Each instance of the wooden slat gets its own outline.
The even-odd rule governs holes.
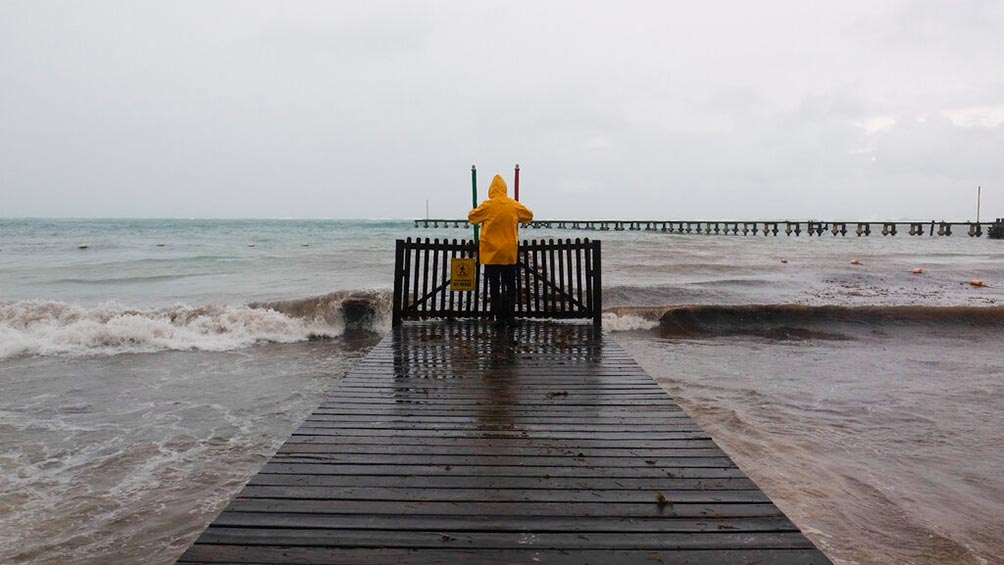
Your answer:
[[[659,450],[673,450],[678,448],[715,447],[713,441],[708,437],[668,440],[584,440],[580,439],[570,440],[554,440],[543,442],[529,442],[523,437],[506,439],[498,438],[488,441],[480,437],[453,438],[449,437],[443,438],[398,438],[375,444],[369,441],[356,441],[351,437],[304,435],[294,435],[288,439],[287,444],[312,443],[325,443],[349,446],[356,444],[407,446],[412,445],[434,447],[445,446],[471,450],[485,448],[567,450],[572,451],[635,450],[641,449],[646,453],[654,453]]]
[[[485,531],[590,532],[668,533],[729,531],[742,532],[798,531],[796,527],[785,517],[719,518],[635,518],[629,521],[614,517],[568,517],[468,516],[444,516],[408,515],[404,516],[372,515],[326,515],[306,513],[223,512],[213,525],[223,527],[271,527],[329,529],[363,529],[382,530],[401,529],[433,531]]]
[[[438,502],[402,500],[376,501],[361,501],[345,500],[333,505],[330,501],[251,498],[237,498],[231,504],[226,511],[241,512],[304,513],[329,515],[362,514],[418,515],[425,516],[487,516],[585,518],[606,517],[616,517],[625,520],[640,518],[676,519],[681,518],[700,518],[713,519],[784,516],[778,508],[770,503],[678,503],[662,507],[648,503],[594,503],[586,501],[574,502]]]
[[[421,488],[337,487],[247,485],[241,495],[251,498],[303,499],[312,500],[407,500],[437,502],[574,502],[587,497],[593,503],[645,503],[656,504],[658,494],[652,490],[626,489],[617,490],[557,489],[516,490],[459,488],[441,489]],[[764,503],[770,500],[759,490],[718,491],[670,490],[661,493],[674,504],[718,502],[739,503]]]
[[[300,564],[305,563],[350,563],[356,565],[377,565],[391,563],[397,565],[451,565],[461,563],[477,563],[483,565],[511,565],[515,563],[533,563],[566,564],[575,563],[614,564],[637,563],[641,564],[664,563],[676,565],[751,565],[758,564],[785,565],[822,565],[831,563],[815,549],[792,549],[676,550],[544,550],[529,548],[496,549],[488,552],[479,549],[449,548],[453,538],[442,538],[442,547],[419,550],[402,548],[363,548],[226,545],[196,544],[186,555],[186,563],[199,564],[222,563]]]
[[[798,549],[811,548],[812,544],[797,531],[739,532],[729,530],[704,533],[670,532],[632,534],[625,532],[533,532],[473,532],[465,530],[449,530],[445,533],[441,531],[396,529],[378,530],[282,528],[246,528],[210,526],[199,539],[198,543],[231,545],[235,544],[258,545],[296,546],[427,548],[438,549],[448,540],[452,545],[475,549],[494,550],[531,546],[546,549],[725,549],[762,548]]]
[[[275,458],[262,469],[262,473],[312,474],[319,475],[325,474],[361,476],[439,476],[462,477],[466,476],[487,477],[532,477],[548,479],[553,477],[653,479],[674,478],[742,478],[746,476],[737,467],[665,467],[647,466],[643,468],[607,467],[545,467],[493,465],[489,466],[475,465],[455,466],[433,465],[409,465],[395,464],[387,465],[327,463],[311,458]]]
[[[260,473],[247,484],[257,486],[367,487],[372,488],[484,489],[499,490],[616,490],[650,488],[662,491],[681,490],[715,491],[734,490],[756,490],[755,486],[750,479],[726,478],[722,479],[634,478],[603,478],[507,477],[489,478],[477,476],[454,476],[450,474],[443,476],[361,476]]]
[[[517,285],[520,293],[516,301],[519,306],[516,317],[528,318],[535,317],[534,298],[536,294],[537,280],[533,268],[533,257],[531,252],[526,248],[529,243],[525,241],[520,245],[519,256],[519,260],[516,267],[516,273]]]
[[[433,259],[432,264],[433,266],[431,271],[432,277],[431,288],[440,288],[445,281],[445,277],[440,277],[441,273],[439,261],[441,249],[438,238],[434,240],[434,247],[432,250]],[[441,302],[437,310],[437,299],[440,294],[445,291],[445,287],[444,290],[433,294],[430,298],[430,311],[435,313],[442,310]]]
[[[829,563],[769,499],[624,351],[594,327],[530,322],[500,341],[483,323],[450,323],[409,323],[396,327],[335,389],[187,551],[180,563],[527,563]],[[599,300],[573,278],[575,255],[565,248],[558,257],[541,256],[540,265],[559,279],[539,306],[550,312],[575,310],[571,299]],[[421,269],[431,275],[431,287],[441,284],[439,260],[428,256],[401,279],[409,292],[422,291]],[[443,293],[429,308],[443,310],[452,298]],[[534,264],[529,247],[523,260]]]
[[[592,255],[590,252],[591,246],[590,241],[587,237],[584,241],[586,248],[584,252],[585,259],[584,266],[582,270],[585,281],[586,297],[586,309],[589,311],[595,311],[596,306],[594,302],[593,265]]]

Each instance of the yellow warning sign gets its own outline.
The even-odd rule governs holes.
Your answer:
[[[475,290],[475,278],[477,270],[477,266],[474,258],[451,258],[451,291],[471,291]]]

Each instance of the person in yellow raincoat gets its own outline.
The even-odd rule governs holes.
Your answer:
[[[479,262],[485,266],[485,274],[489,282],[492,315],[496,325],[517,326],[514,314],[517,269],[518,223],[529,223],[533,218],[533,212],[519,202],[508,197],[506,183],[501,176],[495,174],[489,189],[489,198],[469,213],[468,219],[471,224],[482,224],[479,249]]]

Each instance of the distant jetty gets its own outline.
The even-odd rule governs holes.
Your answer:
[[[533,229],[591,230],[604,231],[644,231],[683,234],[746,236],[822,236],[826,234],[843,237],[880,235],[885,236],[905,235],[910,236],[966,236],[976,238],[986,236],[999,240],[1004,232],[1004,221],[999,218],[993,222],[908,221],[853,221],[779,220],[734,221],[678,220],[536,220],[522,227]],[[470,224],[465,219],[414,219],[415,228],[469,228]]]

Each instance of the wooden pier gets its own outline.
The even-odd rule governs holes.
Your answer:
[[[631,358],[594,325],[530,320],[515,330],[495,332],[483,321],[405,322],[394,329],[333,391],[180,559],[178,563],[391,563],[395,564],[598,563],[830,563],[799,530]]]
[[[520,245],[517,310],[524,323],[518,328],[493,330],[488,323],[483,275],[468,291],[453,290],[448,261],[477,254],[473,241],[411,241],[397,241],[394,281],[393,330],[335,388],[180,559],[179,563],[335,563],[378,564],[625,563],[820,564],[829,562],[733,462],[601,328],[601,247],[599,241],[524,242]]]
[[[818,236],[829,235],[842,237],[853,236],[859,237],[876,235],[889,236],[910,236],[949,237],[953,235],[977,238],[1001,229],[1001,222],[898,221],[878,222],[798,220],[714,221],[621,220],[536,220],[523,227],[533,229],[546,229],[592,231],[644,231],[677,234],[745,236]],[[414,228],[471,228],[465,219],[415,219]]]

